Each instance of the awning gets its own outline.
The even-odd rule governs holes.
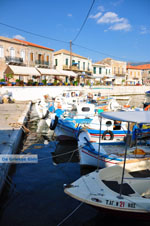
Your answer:
[[[70,78],[70,76],[75,77],[79,76],[74,72],[72,71],[63,70],[59,70],[61,74],[65,76],[69,76]]]
[[[101,79],[105,76],[101,75],[86,75],[86,77],[88,77],[90,79]]]
[[[109,82],[113,82],[112,81],[113,78],[108,78],[106,79],[105,80],[105,81]]]
[[[55,69],[39,68],[36,69],[40,72],[41,75],[62,75],[61,72]]]
[[[20,66],[8,65],[4,73],[7,74],[11,74],[23,76],[33,75],[40,76],[40,73],[35,69],[37,68],[32,67]]]
[[[123,112],[102,112],[101,115],[102,117],[113,120],[129,122],[141,123],[145,124],[148,123],[149,125],[150,121],[150,111],[127,111]]]

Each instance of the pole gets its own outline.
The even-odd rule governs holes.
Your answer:
[[[128,146],[128,137],[130,132],[129,129],[129,121],[128,123],[128,130],[126,143],[125,150],[124,161],[122,175],[121,183],[120,188],[120,193],[118,197],[118,198],[122,199],[123,198],[122,195],[123,182],[125,170],[126,159]]]
[[[72,41],[70,39],[70,70],[72,70]]]
[[[101,137],[101,130],[102,122],[102,118],[100,115],[100,125],[99,136],[99,140],[98,153],[97,166],[97,171],[99,168],[99,164],[100,166],[99,162],[100,164],[100,151]]]

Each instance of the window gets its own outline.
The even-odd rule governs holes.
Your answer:
[[[22,59],[23,59],[24,62],[25,60],[25,51],[23,50],[22,49],[20,53]]]
[[[46,61],[49,62],[49,55],[46,56]]]
[[[134,73],[134,77],[136,77],[136,70]]]
[[[72,65],[76,64],[75,63],[75,60],[72,60]]]
[[[83,62],[83,70],[85,70],[85,62]]]
[[[88,107],[83,107],[81,110],[84,112],[89,112],[90,110],[90,108]]]
[[[65,63],[68,67],[68,58],[66,58],[66,63]]]
[[[4,51],[3,46],[0,46],[0,58],[4,57]]]
[[[30,61],[34,62],[33,61],[33,53],[31,51],[30,56]]]
[[[99,74],[102,74],[102,68],[100,66],[99,70]]]
[[[15,50],[12,46],[10,49],[10,55],[12,58],[15,57]]]
[[[80,61],[78,61],[78,69],[80,69]]]
[[[107,68],[106,70],[106,76],[107,74]]]
[[[96,67],[93,67],[93,74],[96,74]]]
[[[89,70],[90,72],[90,68],[89,67],[90,67],[88,62],[88,72]]]
[[[58,66],[58,59],[55,59],[55,66]]]

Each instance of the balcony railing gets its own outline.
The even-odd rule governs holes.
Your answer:
[[[49,61],[36,60],[35,59],[35,64],[42,65],[50,66],[49,65]]]
[[[78,68],[78,66],[72,65],[71,67],[68,65],[63,65],[63,70],[71,70],[79,72],[87,72],[91,73],[91,70],[88,68],[82,69],[84,68]]]
[[[23,62],[23,58],[16,57],[6,56],[5,59],[6,63],[13,63],[22,64]]]

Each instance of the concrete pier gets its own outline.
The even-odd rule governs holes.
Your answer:
[[[82,86],[44,86],[40,87],[36,86],[26,86],[22,87],[12,86],[2,86],[4,87],[0,87],[0,93],[7,93],[5,92],[11,93],[14,99],[17,100],[26,101],[28,100],[35,101],[43,96],[48,94],[53,97],[55,97],[62,93],[63,91],[68,90],[76,90],[88,92],[100,92],[102,96],[103,95],[144,95],[146,91],[150,90],[150,86],[96,86],[91,88],[88,86],[80,87]]]
[[[27,116],[31,106],[31,102],[21,102],[20,101],[10,104],[0,104],[0,154],[11,154],[16,153],[23,134],[22,125],[26,122]],[[7,175],[10,165],[10,163],[0,163],[0,192],[1,192]]]

